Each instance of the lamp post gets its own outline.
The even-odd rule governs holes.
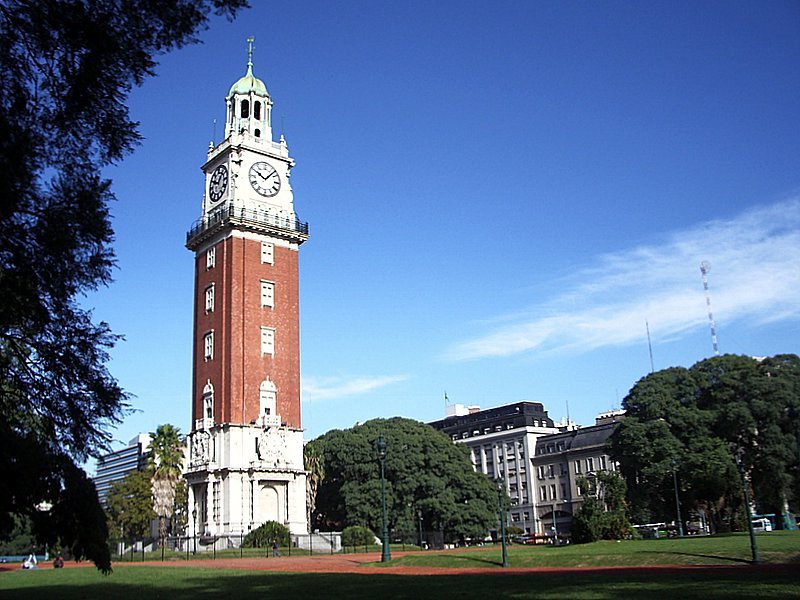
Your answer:
[[[382,534],[382,551],[381,562],[387,562],[391,561],[391,556],[389,544],[388,523],[385,488],[385,463],[387,448],[387,443],[381,434],[375,444],[380,465],[381,483],[382,519],[383,530]]]
[[[745,470],[743,462],[743,450],[741,447],[737,450],[735,460],[740,476],[745,505],[750,542],[751,547],[752,563],[757,564],[761,562],[760,559],[752,521],[752,514],[750,506],[750,499],[745,474]]]
[[[194,549],[192,553],[196,555],[197,537],[197,510],[195,507],[192,512],[193,534]]]
[[[678,532],[679,537],[683,537],[684,533],[682,519],[680,509],[680,504],[679,500],[677,480],[676,469],[676,461],[672,458],[674,492],[675,498]]]
[[[501,545],[502,549],[502,567],[508,567],[509,565],[507,550],[506,529],[506,523],[505,498],[506,494],[504,482],[503,480],[498,478],[496,482],[498,493],[498,514],[500,522]]]
[[[418,515],[419,537],[419,546],[421,550],[423,546],[423,530],[422,532],[423,517],[422,510],[418,508]]]

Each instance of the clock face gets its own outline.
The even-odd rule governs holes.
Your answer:
[[[259,194],[266,197],[271,197],[276,195],[280,189],[281,185],[280,177],[276,170],[269,163],[263,162],[257,162],[252,165],[249,171],[249,180],[254,190]]]
[[[220,200],[226,191],[228,182],[228,171],[225,165],[219,165],[213,172],[209,181],[209,197],[212,202],[216,202]]]

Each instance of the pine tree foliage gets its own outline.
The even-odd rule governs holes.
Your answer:
[[[93,486],[77,464],[100,453],[110,441],[108,430],[124,416],[129,398],[106,368],[108,352],[119,338],[80,304],[81,295],[109,283],[114,262],[109,205],[114,199],[110,181],[103,177],[103,168],[122,159],[141,140],[125,104],[131,89],[153,74],[157,55],[195,40],[195,33],[206,26],[211,12],[233,16],[247,0],[0,0],[0,298],[0,479],[14,483],[13,493],[0,494],[0,535],[12,531],[16,516],[28,515],[41,542],[68,545],[75,556],[92,558],[103,572],[111,570],[105,523]],[[44,501],[53,505],[52,512],[36,510]]]

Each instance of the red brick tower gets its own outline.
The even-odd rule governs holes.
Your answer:
[[[251,37],[247,74],[233,85],[226,99],[227,115],[224,141],[210,146],[204,170],[206,183],[201,216],[187,234],[186,246],[195,253],[194,345],[191,446],[187,479],[198,531],[215,535],[239,533],[269,520],[284,522],[295,532],[305,531],[305,473],[303,469],[300,397],[298,248],[308,237],[308,226],[296,219],[289,177],[294,164],[283,136],[276,142],[272,140],[271,116],[272,100],[263,82],[253,76]]]

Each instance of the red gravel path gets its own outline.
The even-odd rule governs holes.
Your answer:
[[[203,559],[118,563],[127,566],[199,567],[203,568],[318,573],[340,573],[418,575],[478,574],[489,575],[519,575],[537,573],[566,573],[578,571],[586,573],[614,572],[619,573],[666,572],[746,570],[800,571],[800,564],[754,565],[741,564],[725,565],[661,565],[638,567],[623,566],[601,567],[550,567],[528,568],[457,568],[389,565],[381,566],[371,566],[366,563],[375,563],[379,557],[374,553],[364,554],[297,556],[285,556],[274,558],[243,558]],[[94,567],[90,562],[75,563],[71,561],[66,563],[65,568]],[[2,564],[0,571],[19,569],[18,564]],[[39,568],[52,568],[51,563],[44,563]],[[398,552],[393,555],[399,557],[407,553]]]

